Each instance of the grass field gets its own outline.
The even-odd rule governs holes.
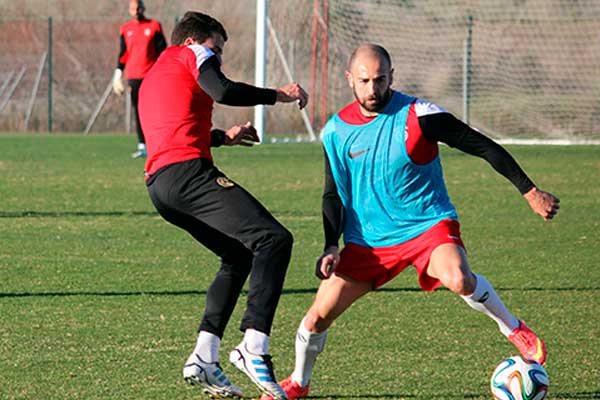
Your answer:
[[[218,267],[218,260],[183,232],[161,220],[150,203],[143,182],[143,161],[128,158],[136,140],[131,136],[4,136],[0,137],[0,399],[198,399],[204,396],[181,380],[181,367],[193,346],[207,288]],[[510,309],[544,337],[549,350],[550,399],[600,399],[600,147],[576,147],[508,147],[537,184],[561,197],[561,211],[553,222],[545,222],[531,212],[516,190],[482,161],[443,147],[442,154],[449,191],[459,213],[472,268],[490,279]],[[517,352],[500,334],[492,321],[470,310],[463,301],[444,289],[429,295],[419,290],[412,268],[378,291],[360,300],[332,326],[326,350],[319,360],[310,389],[315,399],[490,399],[489,376],[500,360]],[[273,329],[271,349],[279,379],[292,370],[294,332],[319,283],[313,275],[314,261],[322,249],[320,198],[322,186],[322,153],[319,145],[267,145],[251,149],[216,149],[216,162],[228,176],[251,191],[295,234],[294,254]],[[241,299],[226,333],[222,355],[225,372],[251,396],[258,392],[226,360],[228,351],[240,341],[239,322],[245,298]]]

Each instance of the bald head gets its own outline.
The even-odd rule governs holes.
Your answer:
[[[362,60],[366,58],[374,58],[378,59],[380,63],[385,64],[391,70],[391,58],[389,54],[385,48],[381,46],[376,44],[369,43],[367,44],[363,44],[356,48],[350,57],[348,64],[348,70],[351,71],[355,64],[358,60]]]
[[[377,115],[384,109],[392,95],[392,90],[391,88],[393,71],[389,54],[383,47],[375,44],[365,44],[358,47],[352,54],[349,61],[348,69],[345,74],[349,85],[352,89],[355,97],[360,105],[361,112],[366,116],[373,116]]]

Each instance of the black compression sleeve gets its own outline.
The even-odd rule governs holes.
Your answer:
[[[338,242],[343,230],[344,222],[344,208],[338,193],[336,186],[331,170],[327,154],[325,154],[325,185],[322,200],[323,225],[325,238],[325,249],[331,246],[338,246]]]
[[[121,59],[126,52],[126,43],[123,35],[120,35],[120,49],[118,59],[117,68],[121,70],[125,69],[125,63],[121,63]]]
[[[155,35],[155,48],[157,56],[158,56],[166,49],[167,45],[166,40],[164,34],[160,31],[158,31]]]
[[[466,153],[483,158],[492,165],[497,172],[504,176],[523,194],[527,192],[535,186],[511,155],[501,146],[489,138],[476,131],[463,122],[459,120],[449,113],[439,113],[419,117],[419,123],[424,136],[429,140],[434,140],[445,143]]]
[[[210,56],[200,67],[200,74],[198,80],[200,87],[214,100],[219,103],[232,106],[252,106],[260,104],[275,104],[277,97],[276,90],[259,88],[245,83],[231,81],[221,71],[219,59],[215,56]]]

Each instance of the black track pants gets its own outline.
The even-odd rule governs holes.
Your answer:
[[[195,159],[164,167],[151,177],[147,183],[150,198],[163,218],[188,232],[197,240],[221,258],[221,267],[207,293],[205,313],[199,329],[222,336],[244,284],[249,275],[249,292],[246,310],[241,323],[241,331],[252,328],[269,335],[277,305],[280,297],[291,254],[293,239],[291,233],[286,229],[246,190],[226,178],[209,160]]]
[[[138,138],[138,143],[145,143],[145,139],[140,122],[138,105],[139,97],[139,92],[143,79],[129,79],[128,83],[131,89],[131,102],[133,114],[136,122],[136,130]]]

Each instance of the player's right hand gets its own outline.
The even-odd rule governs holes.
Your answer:
[[[552,194],[538,189],[539,188],[535,187],[523,195],[527,200],[532,210],[546,221],[552,219],[557,213],[560,208],[560,199]]]
[[[307,105],[308,99],[308,94],[299,84],[295,83],[291,83],[287,85],[280,88],[276,89],[277,95],[277,101],[286,103],[296,101],[298,101],[298,105],[301,110]]]
[[[336,268],[339,262],[340,258],[337,246],[329,246],[325,251],[319,258],[316,263],[315,275],[320,279],[328,279],[332,275]]]
[[[124,93],[125,89],[124,85],[121,78],[122,76],[122,70],[118,68],[116,68],[112,80],[112,88],[114,93],[120,96]]]
[[[248,147],[252,146],[256,143],[260,142],[256,129],[252,126],[251,122],[248,122],[244,125],[235,125],[225,132],[225,140],[224,144],[227,146],[232,146],[239,145]]]

